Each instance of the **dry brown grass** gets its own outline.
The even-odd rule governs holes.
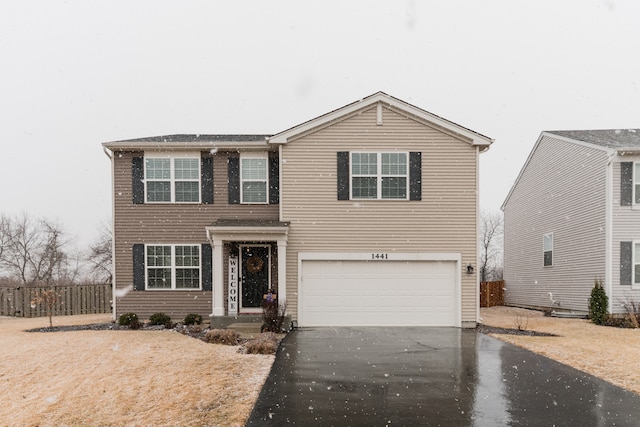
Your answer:
[[[244,425],[273,362],[275,356],[238,354],[236,347],[209,344],[171,331],[81,331],[46,333],[26,333],[25,329],[49,326],[46,318],[29,319],[0,317],[0,397],[0,426],[150,426],[191,426]],[[53,325],[84,324],[109,321],[110,315],[53,317]]]
[[[482,324],[492,326],[517,329],[517,325],[526,322],[527,330],[556,334],[560,337],[538,337],[514,335],[492,335],[502,340],[541,354],[634,392],[640,395],[640,329],[624,329],[595,325],[590,320],[544,317],[542,312],[509,307],[481,308]]]

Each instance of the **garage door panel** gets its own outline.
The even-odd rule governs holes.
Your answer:
[[[410,326],[414,325],[435,326],[455,326],[458,316],[456,279],[457,263],[452,261],[386,261],[382,262],[360,261],[333,261],[303,260],[301,264],[301,300],[299,318],[301,326]]]

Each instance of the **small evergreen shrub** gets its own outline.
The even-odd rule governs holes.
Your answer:
[[[183,322],[186,325],[198,325],[202,324],[202,316],[198,314],[194,314],[192,313],[186,315]]]
[[[206,333],[205,339],[209,343],[215,344],[232,345],[238,345],[238,341],[240,337],[239,333],[233,330],[229,329],[212,329]]]
[[[129,328],[130,329],[135,330],[142,329],[144,325],[142,321],[141,323],[138,319],[135,319],[130,322],[128,326]]]
[[[134,322],[138,322],[139,324],[139,320],[138,317],[136,313],[125,313],[119,316],[118,324],[122,326],[130,326]]]
[[[278,346],[278,341],[274,333],[270,332],[265,332],[256,337],[254,340],[249,341],[246,343],[244,352],[247,354],[262,354],[267,355],[276,353]]]
[[[591,296],[589,302],[589,314],[592,322],[598,325],[602,325],[605,324],[608,318],[608,298],[600,280],[596,278],[594,287],[591,292]]]
[[[172,327],[171,326],[171,318],[169,315],[159,312],[161,313],[155,313],[150,316],[149,320],[149,324],[152,325],[163,325],[168,328]]]

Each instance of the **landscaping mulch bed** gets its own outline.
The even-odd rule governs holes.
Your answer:
[[[480,324],[475,328],[478,332],[486,334],[498,334],[515,335],[526,336],[549,337],[558,337],[559,335],[531,330],[527,330],[511,328],[507,328],[490,326],[482,324]]]

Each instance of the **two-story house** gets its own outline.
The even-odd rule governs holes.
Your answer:
[[[552,131],[542,132],[504,203],[504,256],[505,300],[508,305],[552,309],[566,309],[587,313],[590,295],[595,280],[602,280],[609,298],[609,312],[619,314],[624,312],[624,303],[632,300],[640,301],[640,128],[614,130]]]
[[[492,139],[380,92],[274,135],[175,135],[103,143],[113,162],[114,315],[132,311],[143,317],[162,311],[177,319],[190,312],[215,317],[233,317],[260,312],[264,296],[271,289],[298,326],[383,325],[475,326],[478,315],[477,273],[478,161],[480,153],[488,149]]]

